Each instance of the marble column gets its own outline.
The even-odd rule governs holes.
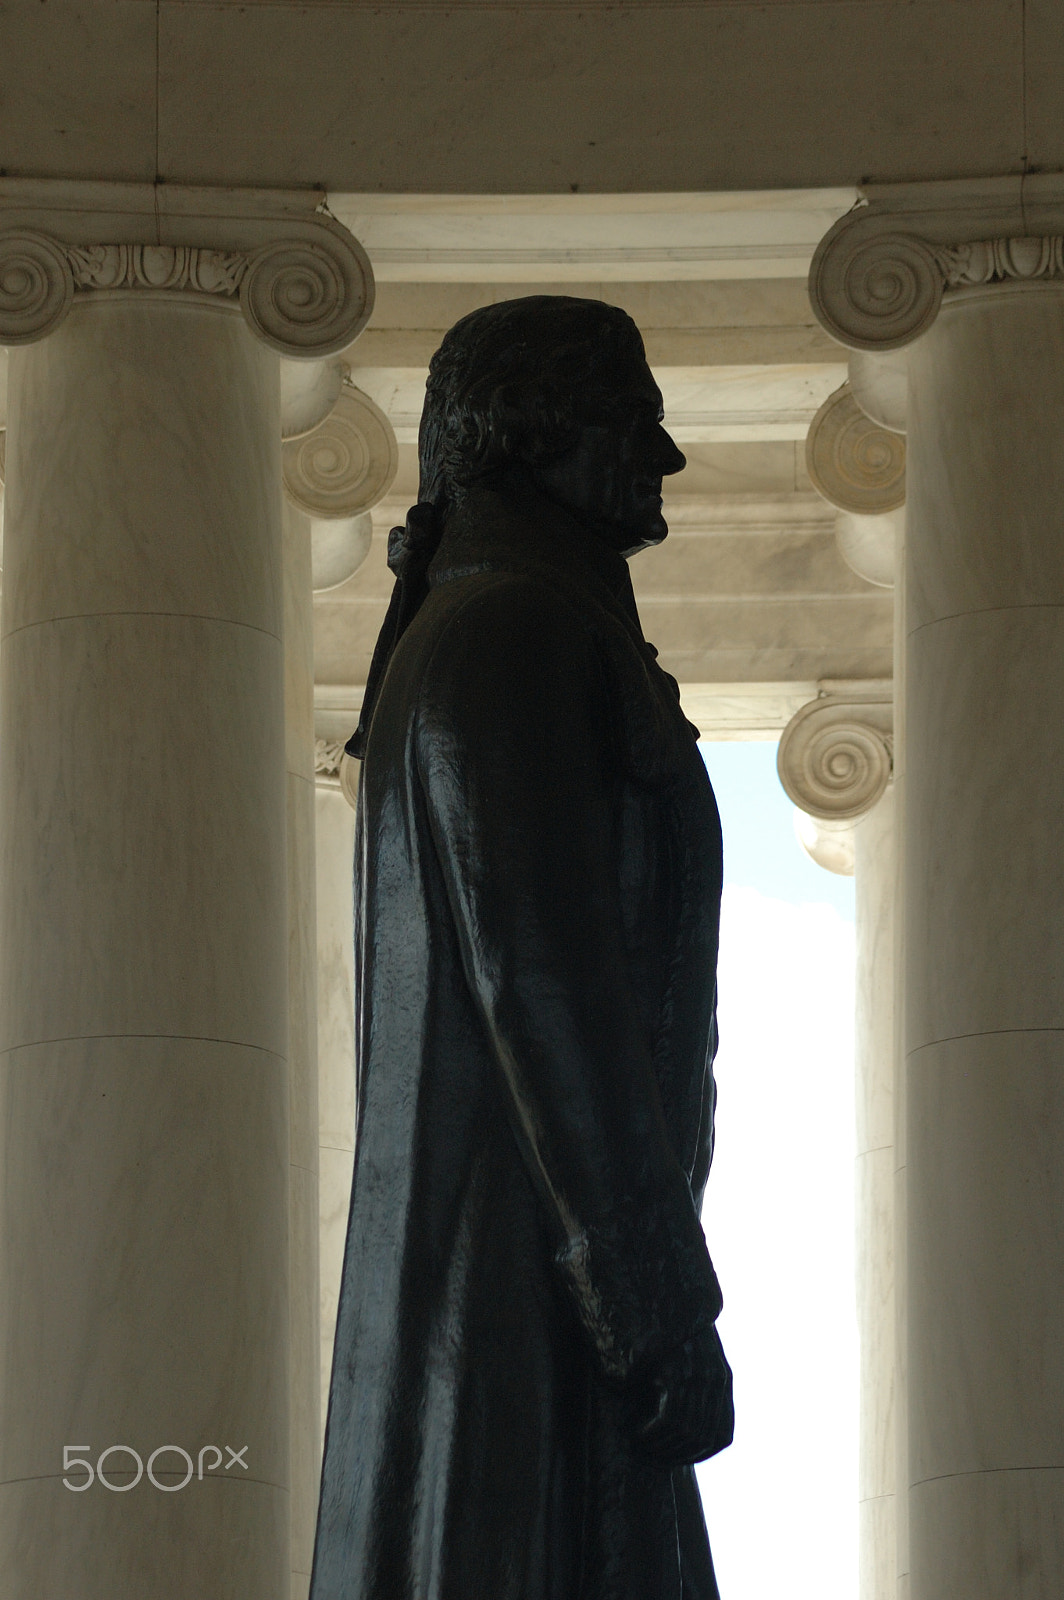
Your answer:
[[[855,1258],[860,1357],[859,1550],[861,1600],[894,1600],[896,1580],[895,1526],[894,1087],[894,798],[892,782],[892,707],[890,684],[833,686],[795,715],[780,741],[780,778],[807,823],[798,835],[810,856],[829,870],[855,875],[856,989],[855,1044],[856,1091]]]
[[[360,252],[306,199],[100,185],[5,184],[0,195],[0,341],[12,343],[3,598],[0,626],[0,1272],[0,1567],[10,1600],[139,1595],[165,1600],[288,1600],[291,1459],[289,1239],[290,1055],[278,348],[304,355],[346,344],[363,321],[367,297]]]
[[[353,1171],[356,1106],[354,1032],[354,934],[352,881],[356,814],[339,785],[341,739],[319,739],[316,805],[317,872],[320,1233],[320,1318],[321,1428],[324,1432],[342,1264]]]
[[[290,1163],[289,1171],[291,1526],[292,1600],[304,1600],[309,1589],[320,1475],[320,1346],[316,880],[311,531],[309,519],[285,500],[282,507],[284,603],[288,952],[289,996],[288,1023]]]
[[[1051,1600],[1064,1584],[1064,1254],[1058,1220],[1064,1208],[1064,1001],[1059,975],[1064,953],[1064,872],[1058,843],[1064,733],[1047,707],[1047,690],[1064,672],[1064,551],[1058,529],[1064,490],[1064,188],[1059,177],[870,190],[867,206],[831,231],[813,263],[813,301],[824,323],[857,349],[908,350],[908,498],[906,575],[904,932],[907,1083],[907,1286],[909,1583],[913,1600]]]

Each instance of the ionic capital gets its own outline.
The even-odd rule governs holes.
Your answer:
[[[385,496],[395,477],[398,464],[397,441],[389,419],[373,400],[352,384],[346,370],[340,393],[328,415],[307,434],[287,439],[282,448],[283,487],[293,503],[313,518],[349,519],[367,512]]]
[[[240,311],[256,336],[288,358],[314,359],[347,348],[369,318],[373,303],[373,279],[367,256],[352,235],[323,210],[324,197],[316,191],[257,191],[192,189],[176,186],[2,179],[0,183],[0,344],[15,345],[42,339],[58,327],[78,297],[163,294],[205,299]]]
[[[815,313],[828,333],[853,350],[896,350],[922,335],[935,320],[945,295],[979,285],[1064,278],[1064,174],[867,187],[858,206],[837,222],[818,246],[810,268],[809,291]]]
[[[888,680],[859,684],[826,684],[817,699],[802,707],[792,718],[781,736],[776,763],[782,787],[800,811],[819,820],[834,822],[854,821],[870,811],[886,790],[893,770],[893,728],[892,685]]]
[[[806,444],[806,466],[814,487],[823,498],[840,510],[867,517],[883,515],[900,507],[905,501],[905,438],[871,420],[858,404],[847,381],[822,404],[809,427]]]

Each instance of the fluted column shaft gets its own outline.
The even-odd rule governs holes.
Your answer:
[[[0,1269],[0,1568],[8,1599],[287,1600],[289,1586],[288,1017],[278,358],[254,338],[234,307],[152,293],[79,298],[55,333],[12,352],[0,681]],[[63,1467],[65,1446],[95,1465],[114,1446],[95,1482]],[[137,1481],[135,1450],[145,1467],[159,1446],[179,1446],[205,1474],[186,1482],[185,1457],[171,1448]]]
[[[1052,1600],[1064,1586],[1064,1142],[1064,858],[1060,846],[1064,730],[1049,687],[1064,680],[1064,452],[1064,282],[993,283],[947,296],[936,321],[910,350],[905,931],[908,1077],[909,1437],[911,1600]]]

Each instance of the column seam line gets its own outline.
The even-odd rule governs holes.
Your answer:
[[[108,617],[164,617],[179,620],[189,620],[247,629],[279,643],[283,642],[282,635],[257,625],[235,619],[196,613],[177,612],[158,610],[107,610],[98,612],[64,614],[23,624],[8,631],[0,643],[4,643],[22,632],[64,621],[85,621]]]
[[[937,1474],[916,1481],[909,1485],[910,1490],[932,1483],[967,1477],[980,1477],[1007,1473],[1026,1472],[1064,1471],[1064,1463],[1034,1466],[1011,1466],[994,1468],[976,1469],[968,1471]]]
[[[933,619],[917,626],[908,632],[907,638],[914,638],[918,633],[945,623],[975,617],[1033,610],[1041,610],[1064,613],[1064,599],[1057,603],[1038,603],[1034,602],[1009,605],[979,607]]]
[[[155,136],[153,201],[156,227],[156,242],[159,243],[160,227],[158,195],[158,184],[160,180],[159,162],[160,156],[160,92],[161,70],[160,60],[161,46],[161,0],[156,0],[155,29],[155,84],[154,107]]]
[[[1022,173],[1020,187],[1020,202],[1024,228],[1027,229],[1026,190],[1025,178],[1029,170],[1028,80],[1028,21],[1027,0],[1021,0],[1021,106],[1022,128]]]
[[[272,1049],[243,1041],[213,1036],[164,1033],[107,1032],[48,1037],[0,1047],[0,1057],[54,1043],[112,1040],[140,1039],[147,1040],[171,1040],[177,1042],[210,1042],[253,1051],[267,1055],[276,1060],[287,1063],[288,1057]]]
[[[254,1485],[273,1488],[287,1495],[291,1492],[290,1487],[270,1480],[262,1480],[247,1476],[236,1478],[225,1478],[215,1469],[201,1480],[194,1478],[189,1482],[196,1482],[215,1481],[223,1483]],[[34,1482],[38,1483],[60,1481],[68,1474],[61,1472],[0,1479],[0,1488]],[[79,1470],[72,1466],[69,1470],[73,1472]],[[170,1476],[177,1476],[176,1472],[172,1472]],[[161,1477],[164,1473],[156,1473]],[[124,1470],[116,1468],[115,1471]]]
[[[855,1159],[861,1159],[863,1156],[887,1150],[891,1150],[895,1147],[893,1142],[889,1142],[881,1145],[868,1148],[857,1152]]]
[[[1011,1035],[1044,1034],[1064,1034],[1064,1026],[1056,1027],[1020,1027],[974,1030],[934,1039],[906,1051],[906,1060],[910,1059],[917,1054],[945,1043],[988,1037],[1001,1037]]]

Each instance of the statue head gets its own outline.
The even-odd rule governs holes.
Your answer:
[[[686,460],[662,426],[661,394],[649,370],[638,328],[624,311],[595,300],[543,294],[481,307],[458,322],[447,334],[431,362],[419,440],[421,480],[419,499],[447,511],[477,484],[515,493],[531,488],[555,501],[625,555],[662,540],[668,532],[661,513],[661,478],[682,468]]]

